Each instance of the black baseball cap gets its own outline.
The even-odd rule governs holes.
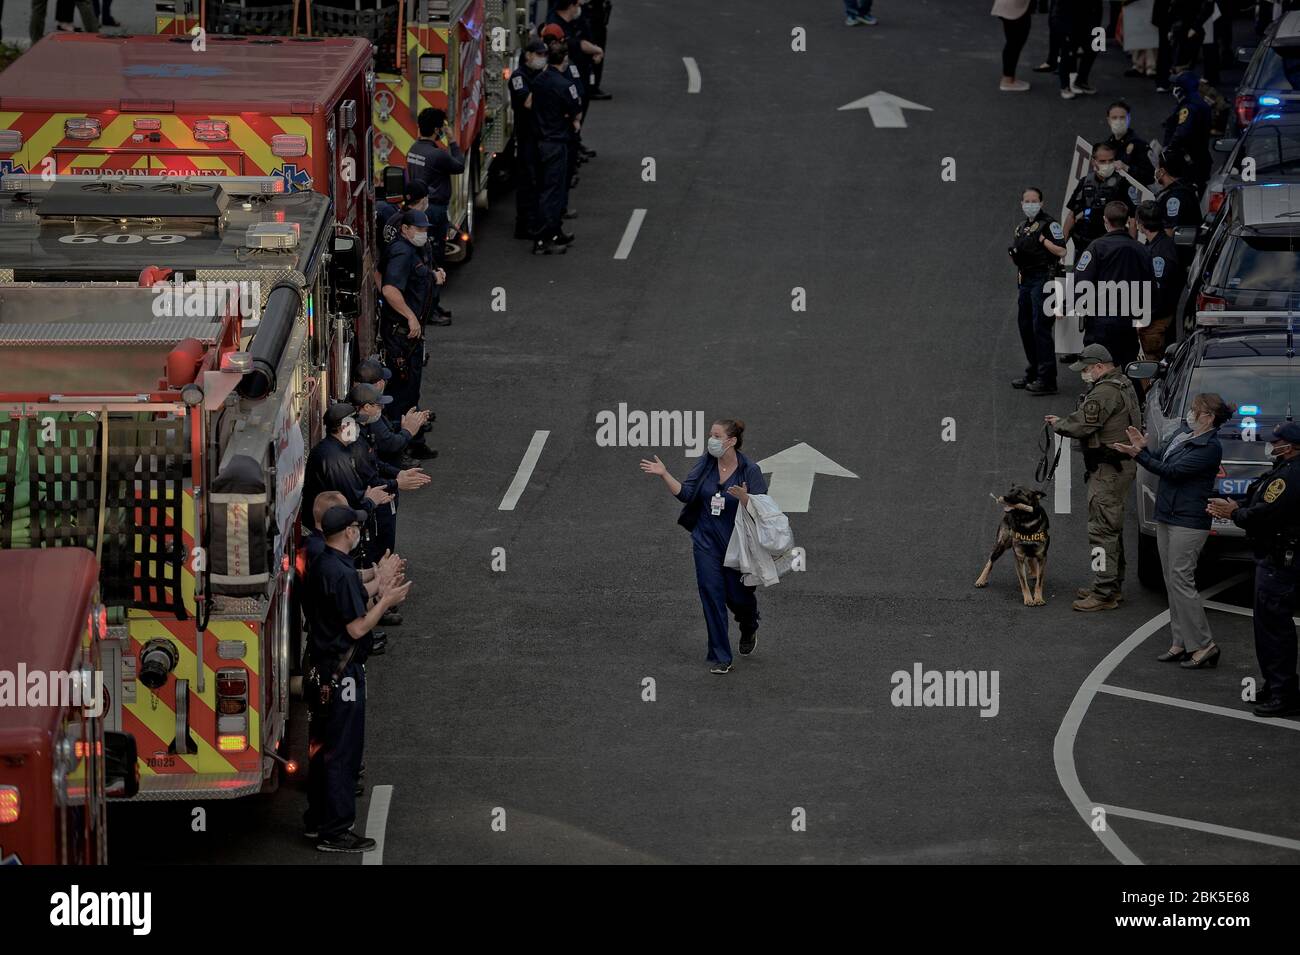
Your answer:
[[[358,407],[367,404],[375,404],[386,405],[392,403],[393,399],[390,395],[383,394],[379,387],[372,383],[358,382],[353,384],[347,395],[348,400],[353,406]]]
[[[379,359],[372,357],[363,361],[357,368],[356,379],[361,382],[370,383],[376,383],[380,381],[389,381],[392,377],[392,371],[383,365]]]
[[[1288,421],[1277,424],[1273,431],[1273,437],[1274,441],[1284,441],[1293,444],[1300,445],[1300,423],[1292,421]]]
[[[406,211],[402,216],[400,225],[413,226],[420,229],[427,229],[430,224],[428,219],[425,213],[417,210],[412,209]]]
[[[356,510],[347,506],[336,505],[327,509],[322,517],[320,525],[322,533],[326,536],[334,535],[354,524],[365,525],[369,519],[369,515],[364,510]]]
[[[548,53],[548,49],[546,43],[539,39],[528,42],[524,52],[536,55],[544,55]]]
[[[408,205],[412,205],[428,197],[428,190],[427,186],[423,181],[416,180],[407,183],[404,193],[405,200]]]
[[[324,415],[324,421],[328,431],[334,431],[346,419],[355,414],[355,407],[349,403],[333,403]]]

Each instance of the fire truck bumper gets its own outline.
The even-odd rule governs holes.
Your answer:
[[[141,777],[139,793],[135,796],[125,799],[113,800],[122,802],[171,800],[180,799],[222,799],[235,798],[254,794],[260,791],[263,781],[261,773],[256,771],[233,774],[161,774]]]

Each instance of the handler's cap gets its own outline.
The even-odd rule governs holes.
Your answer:
[[[324,421],[328,431],[333,431],[346,419],[355,414],[355,409],[353,405],[345,403],[336,403],[331,405],[324,415]]]
[[[358,382],[352,385],[348,393],[347,398],[350,403],[357,407],[367,404],[375,404],[386,405],[392,403],[394,397],[382,393],[378,386],[372,383]]]
[[[392,371],[382,364],[377,358],[371,357],[362,362],[358,367],[356,377],[358,381],[372,384],[382,381],[389,381],[392,377]]]
[[[347,506],[336,505],[329,508],[322,517],[320,525],[322,533],[326,536],[334,535],[354,524],[366,525],[370,517],[364,510],[356,510]]]
[[[557,24],[552,23],[544,26],[540,32],[540,36],[544,38],[548,37],[561,40],[566,38],[565,33],[563,28]]]
[[[528,43],[525,48],[526,53],[537,55],[544,55],[548,53],[548,49],[545,43],[541,40],[533,40]],[[560,31],[562,36],[562,28]]]
[[[1292,421],[1286,421],[1275,426],[1273,430],[1273,440],[1286,442],[1296,445],[1300,445],[1300,423]]]
[[[428,219],[425,213],[417,210],[412,209],[406,211],[402,216],[401,221],[401,225],[406,225],[413,226],[420,229],[427,229],[430,224]]]
[[[1113,363],[1113,358],[1110,352],[1102,345],[1096,343],[1086,346],[1079,354],[1079,359],[1068,367],[1074,371],[1081,371],[1094,364],[1101,363]]]

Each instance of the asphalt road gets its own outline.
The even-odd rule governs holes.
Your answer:
[[[1155,136],[1173,101],[1122,75],[1120,55],[1104,55],[1093,76],[1101,95],[1064,102],[1040,75],[1028,95],[997,92],[1001,30],[984,3],[879,0],[880,26],[845,28],[834,2],[792,8],[776,0],[706,5],[669,2],[617,4],[605,84],[616,98],[593,105],[585,139],[598,152],[573,196],[577,241],[566,257],[533,257],[513,238],[510,196],[485,221],[475,258],[451,277],[452,327],[435,330],[425,399],[438,413],[433,486],[403,502],[398,541],[418,586],[387,654],[368,666],[367,782],[392,786],[383,863],[576,862],[1111,863],[1118,857],[1082,819],[1059,775],[1053,745],[1080,688],[1107,655],[1166,607],[1135,581],[1136,529],[1129,529],[1130,578],[1121,610],[1085,615],[1069,610],[1074,589],[1089,579],[1081,473],[1074,473],[1072,513],[1053,516],[1046,607],[1023,607],[1009,557],[996,566],[988,590],[973,588],[1001,516],[988,495],[1032,480],[1042,414],[1070,412],[1074,397],[1032,398],[1007,386],[1023,365],[1014,319],[1014,272],[1004,253],[1025,183],[1043,185],[1049,211],[1059,210],[1074,136],[1102,137],[1109,93],[1131,99],[1139,133]],[[808,512],[791,515],[808,567],[763,594],[759,651],[725,677],[710,676],[688,536],[675,523],[678,505],[636,462],[650,451],[681,478],[693,463],[682,448],[598,447],[596,414],[630,408],[746,419],[745,453],[758,460],[804,442],[858,477],[816,476]],[[1101,692],[1083,710],[1068,757],[1088,801],[1300,840],[1300,816],[1288,784],[1300,737],[1280,727]],[[192,806],[114,806],[111,839],[115,861],[358,863],[317,853],[297,832],[304,794],[292,783],[273,796],[207,806],[207,832],[191,832]],[[1106,684],[1241,710],[1239,680],[1255,672],[1247,617],[1215,613],[1223,666],[1191,674],[1153,662],[1168,634],[1155,628],[1106,678]],[[1110,815],[1111,829],[1142,862],[1293,861],[1297,847]],[[891,673],[923,669],[998,671],[1000,696],[996,717],[971,708],[893,707]],[[906,128],[875,128],[867,111],[837,108],[881,89],[932,109],[906,112]],[[535,431],[550,433],[515,509],[498,508]],[[627,259],[613,258],[634,208],[647,212]],[[1047,25],[1038,17],[1021,73],[1044,55]],[[688,93],[684,56],[699,64],[700,92]],[[790,50],[794,26],[807,30],[806,53]],[[956,160],[956,181],[940,180],[944,158]],[[806,290],[807,311],[791,310],[794,288]],[[495,288],[505,289],[506,311],[489,308]],[[496,547],[505,548],[506,571],[490,567]],[[1249,605],[1240,587],[1216,599]],[[642,701],[644,679],[655,680],[656,701]],[[656,181],[641,178],[645,158],[655,159]]]

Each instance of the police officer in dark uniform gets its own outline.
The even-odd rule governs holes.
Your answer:
[[[368,487],[359,474],[350,448],[359,438],[359,427],[355,419],[355,409],[347,403],[337,403],[330,406],[323,418],[327,434],[311,451],[306,462],[303,483],[303,501],[312,501],[323,491],[337,491],[343,493],[352,509],[372,512],[375,507],[389,503],[392,497],[382,488]],[[309,529],[315,529],[314,518],[310,511],[304,507],[301,517],[302,524]]]
[[[562,73],[566,51],[563,44],[553,44],[548,51],[548,68],[536,77],[533,83],[532,108],[538,129],[541,166],[541,181],[539,201],[542,228],[534,244],[533,254],[550,254],[567,246],[575,237],[562,231],[562,218],[567,207],[568,165],[568,150],[574,122],[581,111],[581,101],[576,85]]]
[[[394,399],[388,410],[390,418],[398,420],[419,402],[423,370],[426,360],[423,336],[423,325],[433,307],[436,289],[446,279],[442,269],[435,269],[423,250],[428,242],[428,220],[423,213],[412,210],[403,214],[399,226],[399,236],[390,244],[381,290],[384,302],[380,318],[380,332],[386,365],[393,370],[393,379],[387,391]]]
[[[310,564],[303,599],[310,623],[305,688],[309,710],[309,752],[308,807],[303,818],[307,835],[317,838],[318,851],[360,853],[375,849],[375,840],[352,832],[356,816],[357,782],[362,766],[366,698],[363,641],[386,611],[400,604],[409,593],[410,583],[388,582],[379,587],[377,601],[367,609],[369,599],[350,554],[358,545],[368,512],[337,506],[325,510],[320,527],[326,545],[321,555]]]
[[[605,63],[603,52],[607,44],[608,26],[612,8],[612,0],[590,0],[584,6],[584,13],[590,23],[592,41],[602,49],[602,57],[593,64],[593,78],[588,91],[588,98],[594,100],[612,100],[612,95],[602,89],[603,67]]]
[[[1044,302],[1047,283],[1060,272],[1060,260],[1066,253],[1063,227],[1042,209],[1043,195],[1039,187],[1029,187],[1022,192],[1021,209],[1025,217],[1015,229],[1009,253],[1018,270],[1018,327],[1027,362],[1025,376],[1012,381],[1012,387],[1037,395],[1055,394],[1056,390],[1056,364],[1054,340],[1054,316],[1044,315]]]
[[[1118,174],[1114,148],[1104,143],[1098,143],[1093,148],[1091,170],[1077,185],[1068,202],[1064,230],[1066,237],[1074,239],[1076,256],[1081,256],[1091,242],[1105,234],[1104,209],[1109,202],[1118,201],[1125,203],[1131,216],[1135,214],[1137,201],[1140,196],[1139,190]]]
[[[1211,143],[1212,110],[1199,93],[1199,76],[1190,70],[1174,76],[1172,89],[1177,105],[1164,124],[1164,151],[1181,154],[1188,164],[1188,177],[1195,186],[1198,199],[1204,190],[1212,170]]]
[[[1179,248],[1164,227],[1165,221],[1160,205],[1155,200],[1146,200],[1138,208],[1138,221],[1140,232],[1147,239],[1144,248],[1151,265],[1155,285],[1152,308],[1152,321],[1148,327],[1137,329],[1142,355],[1147,360],[1158,361],[1163,357],[1167,343],[1168,329],[1172,322],[1181,295],[1186,283],[1186,270],[1180,260]],[[1143,380],[1143,389],[1149,388],[1153,379]]]
[[[547,68],[547,45],[538,39],[526,46],[522,55],[520,68],[510,77],[509,88],[514,118],[516,151],[515,160],[516,203],[515,239],[532,239],[542,230],[538,200],[539,192],[540,155],[537,126],[531,107],[533,81]]]
[[[1206,510],[1215,518],[1227,518],[1247,532],[1254,549],[1256,568],[1253,618],[1256,652],[1266,687],[1253,711],[1259,717],[1278,717],[1300,712],[1300,678],[1297,674],[1297,633],[1293,618],[1300,604],[1300,422],[1287,421],[1275,426],[1269,452],[1275,461],[1272,469],[1249,485],[1244,506],[1230,499],[1217,498],[1209,500]]]
[[[1164,228],[1172,239],[1178,226],[1199,226],[1201,222],[1200,201],[1195,187],[1185,178],[1190,167],[1182,153],[1166,150],[1157,164],[1155,181],[1159,187],[1155,201],[1164,218]],[[1195,254],[1195,243],[1177,246],[1179,260],[1185,269],[1189,267]]]
[[[1147,317],[1138,313],[1138,305],[1152,305],[1147,297],[1155,287],[1151,261],[1142,245],[1127,232],[1132,210],[1122,202],[1112,201],[1103,209],[1107,233],[1090,244],[1075,265],[1076,296],[1089,282],[1094,293],[1092,314],[1080,317],[1085,344],[1102,344],[1121,370],[1138,356],[1138,339],[1134,321]],[[1105,286],[1100,283],[1125,283],[1125,296],[1117,302],[1108,302],[1100,293]]]
[[[1145,186],[1154,181],[1154,171],[1150,158],[1150,144],[1131,129],[1132,114],[1130,105],[1125,100],[1117,100],[1108,107],[1107,120],[1110,136],[1102,142],[1113,148],[1119,170],[1128,172],[1135,180]]]

